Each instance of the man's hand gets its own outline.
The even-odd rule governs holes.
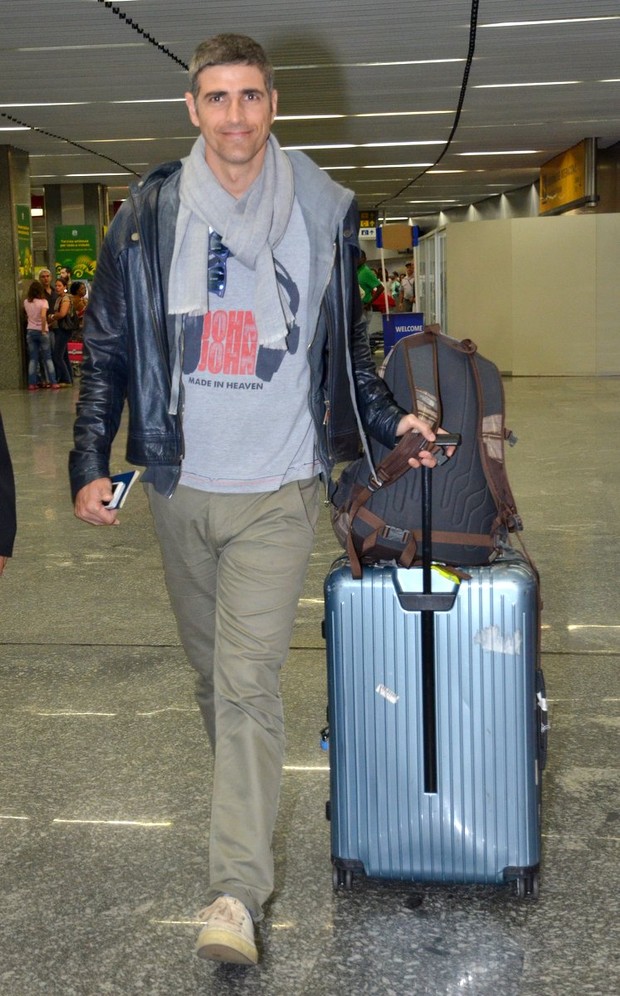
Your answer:
[[[410,467],[417,468],[422,464],[431,467],[436,466],[437,460],[433,454],[435,435],[430,428],[427,423],[412,414],[409,414],[402,417],[398,425],[396,433],[397,437],[401,437],[408,431],[419,432],[429,440],[429,446],[428,450],[421,450],[419,456],[419,460],[412,457],[409,461]],[[448,457],[454,453],[456,447],[452,446],[446,448],[445,452]],[[444,433],[447,431],[439,427],[438,434]]]
[[[74,511],[76,517],[94,525],[118,525],[117,510],[108,510],[103,503],[111,500],[113,495],[110,478],[100,478],[89,483],[78,492],[75,500]]]

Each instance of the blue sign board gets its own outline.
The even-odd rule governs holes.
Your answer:
[[[386,355],[399,339],[404,337],[424,330],[424,314],[412,312],[410,313],[393,313],[389,315],[383,315],[384,354]]]

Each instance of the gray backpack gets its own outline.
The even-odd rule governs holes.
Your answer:
[[[381,373],[400,407],[423,418],[434,430],[439,426],[461,436],[461,441],[453,456],[436,467],[432,474],[432,560],[463,567],[490,563],[509,542],[509,533],[523,529],[507,477],[504,460],[504,440],[515,441],[504,425],[504,396],[500,373],[493,363],[479,355],[472,340],[458,341],[439,333],[438,327],[426,327],[425,331],[405,337],[396,343],[384,362]],[[404,567],[420,562],[421,528],[421,474],[406,463],[417,442],[410,432],[392,451],[372,439],[370,461],[366,454],[347,466],[340,476],[332,498],[332,523],[337,536],[347,551],[354,576],[361,576],[361,563],[391,562]]]

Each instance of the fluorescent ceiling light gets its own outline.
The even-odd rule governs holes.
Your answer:
[[[36,52],[59,51],[72,51],[93,50],[100,49],[105,50],[127,48],[144,47],[146,42],[138,42],[135,43],[101,44],[69,45],[60,45],[29,47],[21,47],[14,50],[18,52],[25,52],[29,53]]]
[[[477,85],[474,86],[475,89],[508,88],[541,87],[553,86],[578,85],[584,81],[574,80],[564,80],[562,81],[544,81],[534,82],[512,83]]]
[[[355,118],[373,118],[413,116],[426,116],[438,114],[444,115],[447,114],[453,114],[454,110],[436,110],[418,111],[406,110],[408,111],[386,112],[367,112],[348,115],[348,117]]]
[[[386,112],[369,112],[350,114],[321,114],[277,115],[276,122],[295,121],[329,120],[334,119],[380,118],[412,116],[429,116],[439,114],[443,115],[448,114],[454,114],[453,110],[408,111]]]
[[[396,164],[365,165],[358,168],[367,169],[399,169],[422,168],[431,166],[433,163],[400,163]]]
[[[329,150],[350,149],[360,147],[350,143],[344,143],[342,144],[330,144],[308,145],[292,145],[282,146],[283,151],[294,151],[303,150],[308,151]]]
[[[371,148],[385,148],[389,147],[394,148],[417,146],[436,146],[445,144],[444,140],[406,141],[384,142],[356,143],[332,144],[289,145],[281,147],[286,151],[295,150],[315,151],[320,150],[351,149],[358,148],[364,149]]]
[[[525,149],[527,150],[510,150],[488,151],[476,151],[457,153],[460,156],[498,156],[521,155],[539,154],[542,150]]]
[[[81,143],[96,144],[117,144],[129,142],[145,142],[189,140],[195,139],[195,135],[187,135],[183,136],[167,136],[162,139],[158,139],[147,137],[110,138],[102,139],[81,139]]]
[[[278,72],[287,71],[312,70],[319,70],[335,68],[369,68],[378,67],[426,65],[440,64],[459,63],[465,62],[465,58],[451,58],[447,59],[406,60],[398,61],[383,61],[340,63],[303,64],[293,65],[282,65],[274,66],[274,71]]]
[[[413,204],[424,204],[447,203],[457,203],[457,200],[452,198],[447,198],[443,198],[410,200],[406,203]]]
[[[176,97],[174,98],[163,98],[141,99],[127,99],[110,101],[111,104],[140,104],[163,103],[170,103],[174,102],[181,103],[185,102],[184,97]]]
[[[365,148],[399,147],[445,145],[445,140],[441,140],[406,141],[384,142],[377,142],[363,143],[358,147]]]
[[[483,28],[535,26],[542,25],[593,22],[615,20],[620,19],[619,15],[606,15],[600,16],[564,18],[518,21],[497,22],[479,25]]]
[[[75,106],[84,106],[90,102],[84,101],[65,101],[63,102],[24,103],[12,103],[0,104],[0,108],[39,108],[52,107]]]
[[[32,129],[27,126],[22,126],[14,125],[12,126],[0,126],[0,132],[9,132],[24,131],[28,131]]]
[[[96,172],[65,174],[67,178],[95,177],[102,176],[128,176],[132,174],[129,172],[116,172],[98,171]]]
[[[342,119],[348,116],[344,114],[322,114],[310,115],[301,114],[297,115],[277,115],[276,122],[287,121],[315,120]]]

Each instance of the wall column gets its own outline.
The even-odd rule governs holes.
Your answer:
[[[22,314],[22,300],[26,293],[32,276],[28,276],[19,283],[19,260],[16,205],[26,205],[30,211],[31,200],[30,189],[29,157],[27,152],[2,144],[0,150],[0,389],[14,389],[24,386],[26,369],[24,326]]]

